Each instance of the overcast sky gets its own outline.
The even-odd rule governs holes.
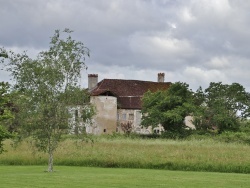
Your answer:
[[[95,73],[99,75],[99,81],[105,78],[130,79],[140,80],[157,81],[157,73],[165,72],[165,81],[174,82],[179,81],[188,83],[194,91],[201,85],[204,89],[212,82],[222,82],[227,85],[236,82],[241,84],[250,92],[250,1],[246,0],[0,0],[0,46],[17,51],[27,50],[29,55],[34,57],[39,52],[48,48],[50,39],[56,29],[70,28],[74,31],[72,37],[83,42],[91,51],[91,57],[85,60],[89,70],[82,72],[82,86],[87,88],[87,75]],[[0,70],[0,81],[6,81],[10,79],[7,73]]]

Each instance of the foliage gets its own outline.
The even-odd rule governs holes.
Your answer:
[[[223,142],[234,143],[242,143],[250,145],[250,137],[249,133],[241,132],[233,132],[225,131],[219,135],[214,139],[216,139]]]
[[[195,110],[193,98],[193,92],[188,88],[188,84],[179,82],[176,82],[170,86],[168,90],[162,91],[153,92],[149,91],[144,94],[142,101],[142,124],[146,126],[152,125],[154,127],[158,125],[158,124],[162,124],[165,130],[170,131],[180,131],[185,128],[184,121],[185,117],[191,113]]]
[[[3,142],[4,140],[12,137],[12,134],[3,126],[3,122],[4,123],[9,120],[13,118],[12,111],[11,113],[10,100],[10,96],[8,92],[9,90],[10,85],[9,84],[4,82],[0,82],[0,153],[2,153],[4,151],[3,146]]]
[[[176,131],[178,130],[174,131],[167,131],[163,132],[160,136],[160,138],[168,139],[179,140],[183,140],[187,139],[190,135],[194,134],[197,131],[190,129],[179,129],[181,130]]]
[[[241,122],[240,128],[240,132],[244,132],[249,134],[250,136],[250,120],[248,119],[244,120]]]
[[[210,132],[213,134],[220,133],[224,131],[239,131],[242,124],[241,122],[247,119],[250,114],[250,94],[246,92],[244,87],[238,83],[234,83],[230,85],[226,84],[211,82],[209,87],[203,91],[201,87],[194,93],[188,89],[188,84],[178,82],[171,85],[171,87],[166,91],[158,91],[154,93],[150,92],[150,91],[145,94],[142,101],[143,102],[143,106],[142,110],[143,116],[142,124],[156,126],[161,123],[169,133],[165,134],[168,138],[180,138],[185,136],[187,132],[183,130],[184,124],[183,124],[185,116],[191,115],[195,118],[193,122],[195,125],[197,130],[202,130]]]
[[[87,136],[86,131],[86,126],[91,126],[92,124],[92,116],[95,115],[95,111],[94,106],[93,106],[89,104],[90,98],[88,91],[85,89],[83,90],[79,88],[75,87],[69,87],[68,91],[67,91],[60,97],[69,99],[65,102],[67,102],[68,110],[70,112],[71,118],[69,122],[71,128],[70,133],[74,133],[75,134],[80,138],[84,140]]]
[[[197,91],[195,95],[197,104],[199,104],[201,108],[195,115],[196,116],[195,120],[196,128],[199,129],[203,129],[207,130],[216,129],[220,132],[227,131],[225,130],[235,131],[239,130],[240,125],[240,121],[249,117],[249,113],[250,97],[249,93],[246,92],[244,87],[238,83],[234,83],[230,85],[225,84],[225,85],[220,82],[216,83],[211,82],[209,87],[203,92],[201,88]]]
[[[43,151],[48,152],[49,158],[48,171],[53,171],[53,154],[56,149],[61,138],[61,135],[68,132],[70,128],[68,122],[70,115],[68,109],[68,105],[85,105],[87,97],[86,92],[82,92],[79,87],[79,79],[81,75],[81,70],[86,68],[85,61],[85,57],[89,55],[89,51],[82,42],[75,41],[70,37],[71,30],[66,29],[62,32],[56,30],[54,35],[51,39],[49,50],[40,52],[36,58],[32,59],[24,52],[21,54],[17,54],[12,51],[8,51],[3,48],[0,49],[1,54],[8,58],[5,62],[8,69],[16,82],[14,87],[20,97],[17,101],[20,109],[18,120],[21,126],[20,131],[26,136],[31,136],[34,138],[36,146]],[[65,38],[63,34],[69,35]]]
[[[8,132],[4,127],[0,125],[0,154],[4,151],[3,144],[3,142],[4,140],[12,137],[11,133]]]

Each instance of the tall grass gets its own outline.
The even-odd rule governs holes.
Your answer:
[[[239,143],[222,143],[211,139],[182,141],[174,140],[152,139],[141,139],[137,138],[133,139],[125,138],[110,138],[98,137],[94,144],[84,142],[74,139],[67,139],[62,142],[61,143],[55,153],[54,160],[55,165],[89,166],[102,167],[113,167],[136,168],[162,169],[175,170],[202,171],[231,172],[242,173],[250,173],[250,146]],[[47,155],[43,153],[34,150],[27,141],[22,143],[16,149],[11,147],[11,140],[5,142],[5,148],[9,151],[0,155],[0,164],[5,165],[47,165]]]

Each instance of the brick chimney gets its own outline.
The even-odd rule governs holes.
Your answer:
[[[165,73],[158,73],[158,82],[164,82],[165,78]]]
[[[97,85],[98,81],[98,74],[88,74],[88,89],[91,90],[92,89]]]

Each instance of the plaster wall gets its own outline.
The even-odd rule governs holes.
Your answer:
[[[191,116],[186,116],[184,122],[186,126],[190,129],[196,129],[195,125],[193,123],[193,117]]]
[[[104,134],[111,134],[114,132],[116,132],[117,122],[117,98],[112,96],[91,96],[90,101],[90,103],[94,105],[96,111],[96,115],[93,118],[93,123],[91,128],[89,128],[88,132],[92,132],[92,133],[97,135]]]

